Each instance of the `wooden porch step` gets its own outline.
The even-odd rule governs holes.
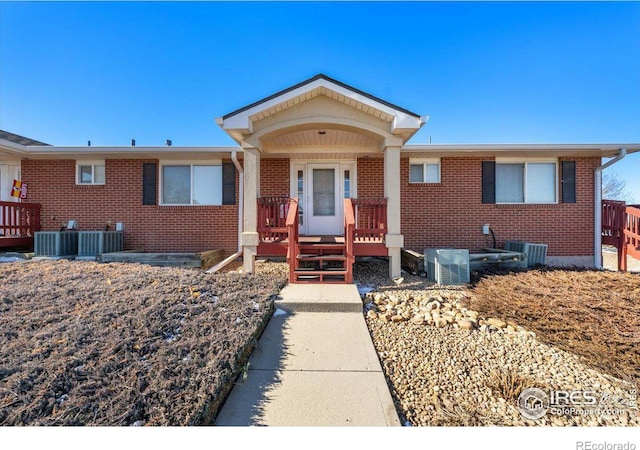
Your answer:
[[[294,273],[297,275],[346,275],[349,271],[342,268],[337,268],[333,269],[319,270],[309,269],[311,270],[297,269]]]
[[[318,274],[322,273],[323,274],[330,272],[333,273],[345,273],[348,271],[344,268],[335,267],[333,268],[316,269],[312,268],[299,268],[295,270],[295,273],[305,273],[310,274],[308,273]]]
[[[342,255],[327,255],[305,254],[301,254],[297,256],[299,261],[310,261],[314,262],[333,261],[346,261],[346,256]]]
[[[325,284],[347,284],[347,282],[343,279],[337,279],[325,278],[321,280],[317,277],[311,277],[307,279],[305,278],[299,278],[296,282],[296,283],[301,284],[318,284],[320,283]]]
[[[345,251],[345,244],[299,244],[299,248],[302,254],[309,250],[314,251]]]
[[[305,241],[303,237],[299,242],[295,263],[295,269],[292,274],[293,279],[295,283],[348,283],[352,282],[352,274],[348,258],[346,254],[346,243],[331,241],[325,238],[319,241]],[[339,267],[321,267],[326,263],[334,262]],[[316,267],[300,267],[303,263],[312,264]],[[308,237],[305,239],[312,239]]]
[[[349,271],[344,269],[311,270],[297,269],[294,273],[296,283],[346,283],[348,278]]]

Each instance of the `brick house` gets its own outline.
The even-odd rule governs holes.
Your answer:
[[[10,180],[20,179],[28,185],[27,201],[41,204],[41,227],[52,231],[71,218],[77,220],[79,229],[102,229],[108,223],[125,223],[125,247],[152,251],[198,251],[220,248],[235,256],[242,255],[245,272],[253,272],[256,256],[291,255],[293,281],[301,254],[325,263],[342,260],[347,267],[357,255],[389,256],[389,276],[399,276],[401,248],[421,251],[426,247],[455,247],[474,251],[488,245],[481,225],[489,224],[500,246],[504,240],[523,240],[548,244],[548,264],[600,266],[600,178],[602,157],[621,157],[640,150],[640,145],[595,144],[457,145],[408,144],[409,140],[429,119],[320,74],[296,85],[215,120],[239,145],[228,147],[71,147],[51,146],[4,132],[0,136],[0,200],[9,201]],[[351,279],[345,268],[343,282]]]

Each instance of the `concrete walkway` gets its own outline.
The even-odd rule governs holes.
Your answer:
[[[282,291],[275,307],[287,314],[276,314],[269,322],[251,358],[246,380],[238,380],[216,420],[216,426],[400,426],[399,421],[362,313],[362,302],[355,285],[288,285]]]

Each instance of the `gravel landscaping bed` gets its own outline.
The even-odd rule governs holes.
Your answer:
[[[592,305],[597,295],[607,296],[608,302],[605,306],[622,317],[635,311],[633,305],[639,305],[638,284],[631,284],[624,274],[609,274],[618,282],[602,283],[601,273],[575,272],[576,278],[564,278],[569,285],[554,297],[549,288],[560,282],[557,278],[530,280],[529,285],[516,275],[488,277],[480,282],[477,293],[468,287],[442,287],[429,283],[423,278],[404,274],[401,284],[391,283],[386,277],[387,263],[376,259],[356,263],[354,277],[365,302],[365,318],[402,421],[407,425],[429,426],[492,425],[550,425],[554,426],[585,425],[640,426],[636,397],[638,388],[636,374],[629,365],[625,372],[605,370],[592,359],[604,349],[584,339],[561,346],[562,337],[573,336],[573,331],[590,330],[592,335],[607,336],[608,315],[602,322],[585,322],[586,306]],[[518,397],[523,390],[534,386],[547,392],[561,390],[593,393],[599,405],[611,411],[601,414],[583,414],[585,407],[551,413],[537,420],[524,419],[517,406]],[[637,351],[637,335],[624,335],[612,341],[606,359],[610,363],[616,354],[624,361],[630,360],[629,352]],[[541,302],[535,291],[527,290],[527,286],[545,290],[553,301]],[[558,308],[567,298],[571,289],[575,294],[569,310]],[[610,293],[614,284],[627,294],[626,300]],[[619,326],[633,325],[638,318],[635,314]],[[521,302],[539,304],[537,308],[524,309]],[[556,341],[548,338],[549,329],[558,333]],[[556,314],[541,314],[553,307]],[[597,293],[589,297],[582,297],[588,291]],[[531,276],[539,275],[539,271],[530,271]],[[501,305],[502,309],[490,305]]]
[[[235,274],[207,274],[197,270],[153,267],[135,264],[60,261],[0,263],[0,425],[194,425],[208,423],[227,389],[242,369],[241,365],[273,310],[273,298],[286,280],[276,272],[247,276]]]
[[[640,274],[607,271],[544,269],[540,270],[494,276],[480,279],[465,303],[486,316],[496,316],[508,321],[512,320],[534,332],[540,341],[581,356],[586,363],[611,375],[636,382],[640,382]]]

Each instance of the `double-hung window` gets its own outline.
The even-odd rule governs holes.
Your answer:
[[[165,205],[222,205],[222,163],[184,164],[167,163],[162,165],[161,177],[162,175],[161,203]]]
[[[440,158],[410,158],[409,167],[410,165],[409,182],[412,183],[440,183]]]
[[[102,161],[77,161],[76,166],[76,184],[81,185],[105,185],[105,163],[103,159]]]
[[[506,159],[496,159],[495,170],[495,203],[557,203],[557,160],[543,160],[519,161]]]

